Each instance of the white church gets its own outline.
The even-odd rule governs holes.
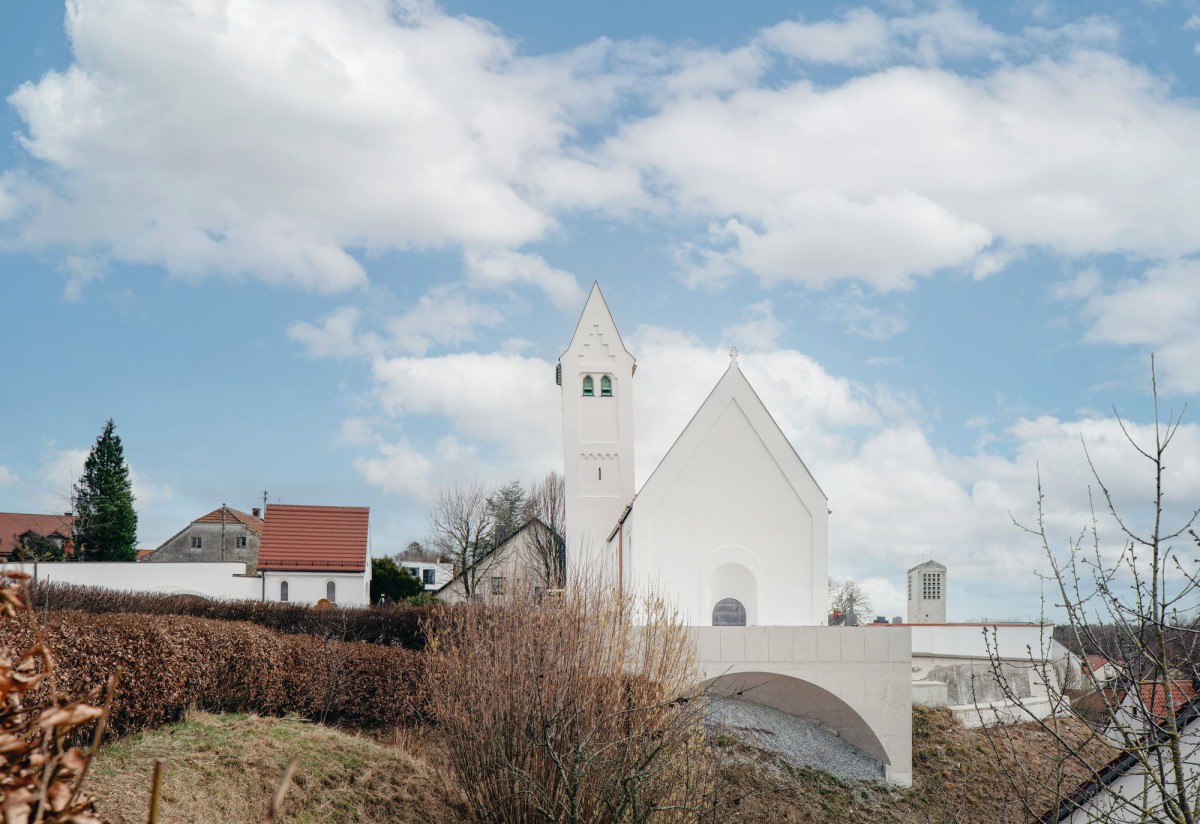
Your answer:
[[[644,583],[674,597],[688,625],[815,626],[826,624],[829,501],[742,372],[734,349],[727,370],[650,476],[635,494],[633,393],[636,360],[624,345],[598,284],[593,286],[571,341],[559,362],[565,459],[567,566],[599,571],[610,583],[623,587]]]

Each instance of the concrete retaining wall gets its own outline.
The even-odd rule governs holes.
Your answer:
[[[690,631],[696,644],[698,660],[704,675],[722,694],[731,694],[827,725],[868,754],[884,762],[888,781],[907,787],[912,783],[911,713],[911,635],[905,626],[883,632],[865,627],[692,627]]]

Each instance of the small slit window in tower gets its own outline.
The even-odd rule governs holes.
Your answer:
[[[601,377],[601,397],[612,397],[612,379],[606,375]]]
[[[603,468],[599,467],[597,468],[598,474],[598,480],[602,480],[602,469]]]
[[[590,376],[585,376],[583,380],[582,391],[583,396],[589,397],[594,396],[594,385],[593,378]]]

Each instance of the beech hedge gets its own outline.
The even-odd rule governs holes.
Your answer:
[[[42,582],[29,585],[31,602],[38,613],[69,610],[100,614],[119,614],[178,615],[220,620],[247,622],[287,634],[312,635],[327,639],[362,642],[420,650],[426,646],[425,625],[449,607],[438,604],[319,609],[308,605],[240,600],[216,600],[190,595],[167,595],[120,591],[94,587]]]
[[[176,721],[190,707],[217,712],[241,712],[269,715],[294,714],[321,721],[373,725],[392,725],[417,721],[425,715],[421,694],[423,654],[405,649],[280,633],[245,622],[223,621],[185,616],[133,614],[92,614],[74,611],[39,616],[57,665],[45,689],[78,696],[106,683],[111,672],[121,670],[108,726],[119,735]],[[33,629],[25,622],[7,621],[0,624],[0,648],[23,649],[34,643]]]

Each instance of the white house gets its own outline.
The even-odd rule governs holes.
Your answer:
[[[436,592],[454,577],[453,564],[448,563],[410,560],[406,559],[398,561],[398,565],[410,575],[421,582],[426,592]]]
[[[274,504],[267,507],[258,558],[258,571],[261,577],[263,600],[309,604],[324,600],[340,606],[364,606],[370,604],[369,507],[307,506]]]
[[[735,350],[725,373],[642,488],[634,496],[632,395],[635,360],[625,347],[598,286],[593,286],[570,345],[560,358],[558,379],[561,386],[566,477],[567,568],[582,566],[601,571],[612,584],[651,584],[674,597],[687,623],[695,625],[822,625],[826,614],[828,504],[826,496],[741,371]]]

